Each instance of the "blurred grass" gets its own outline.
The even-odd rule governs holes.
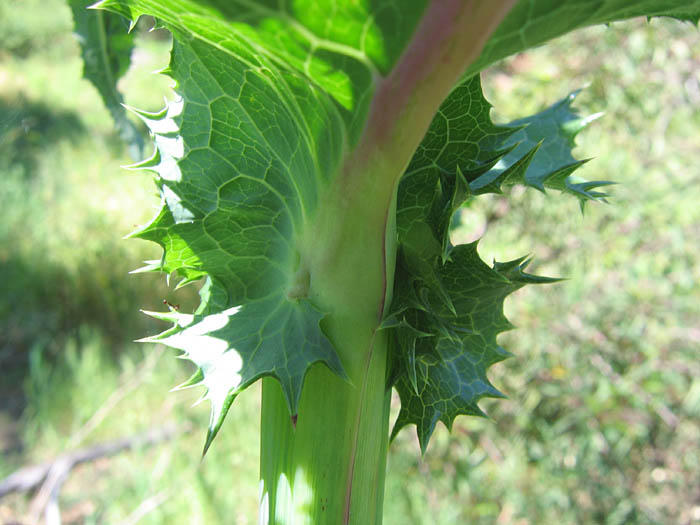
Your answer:
[[[387,524],[700,523],[700,377],[698,361],[700,298],[697,243],[700,238],[700,47],[696,28],[658,19],[586,30],[511,59],[485,74],[484,85],[498,120],[505,121],[532,113],[589,83],[575,104],[584,113],[607,112],[579,137],[578,157],[596,157],[581,173],[588,178],[617,180],[611,205],[589,205],[583,217],[571,197],[515,189],[506,197],[482,198],[464,212],[455,236],[462,241],[484,236],[479,248],[484,259],[504,260],[532,252],[536,273],[570,277],[565,283],[523,289],[507,302],[507,314],[520,329],[502,336],[502,344],[516,356],[493,369],[490,377],[511,399],[483,403],[492,420],[459,418],[451,436],[441,426],[422,460],[412,428],[400,434],[390,450],[385,511]],[[150,502],[156,505],[139,523],[257,523],[258,387],[241,395],[205,462],[198,463],[209,409],[188,407],[198,392],[168,393],[169,388],[187,378],[187,367],[158,347],[128,343],[159,328],[138,313],[137,308],[159,309],[165,296],[189,308],[193,291],[173,295],[158,276],[126,276],[144,260],[160,256],[156,247],[119,238],[154,214],[157,204],[149,177],[119,169],[129,163],[96,92],[82,77],[78,49],[70,34],[70,13],[61,0],[11,0],[0,5],[0,253],[3,282],[0,299],[0,478],[19,466],[51,458],[65,450],[131,435],[171,422],[195,429],[166,443],[86,464],[73,470],[60,495],[65,523],[131,523]],[[128,105],[158,110],[170,81],[146,74],[165,65],[168,42],[142,33],[132,69],[121,83]],[[0,523],[22,518],[28,507],[27,495],[12,495],[0,501]]]

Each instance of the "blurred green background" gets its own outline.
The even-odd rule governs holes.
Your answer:
[[[597,157],[581,171],[586,178],[618,180],[611,203],[588,205],[583,216],[572,198],[517,188],[506,196],[482,198],[462,213],[455,240],[470,241],[483,235],[479,250],[486,261],[532,254],[536,273],[570,278],[560,284],[523,289],[506,302],[507,315],[520,329],[502,336],[502,344],[516,356],[491,370],[492,380],[510,399],[482,402],[492,419],[459,418],[451,436],[440,426],[422,459],[412,427],[400,434],[390,449],[385,511],[387,524],[700,523],[700,180],[700,35],[695,27],[666,20],[640,21],[584,30],[508,60],[484,74],[484,87],[500,123],[537,111],[587,84],[575,105],[584,113],[607,112],[579,136],[578,157]],[[255,386],[239,397],[206,461],[199,463],[208,407],[190,407],[198,392],[168,392],[191,372],[170,350],[130,341],[162,329],[137,309],[162,309],[163,298],[191,309],[195,289],[173,292],[159,276],[126,274],[147,259],[159,258],[159,248],[140,242],[120,238],[155,213],[158,203],[150,176],[119,168],[130,162],[95,89],[81,77],[81,62],[69,11],[62,0],[6,0],[0,3],[0,462],[0,479],[22,466],[50,459],[61,453],[173,423],[187,430],[172,440],[75,467],[60,492],[63,523],[148,524],[257,523],[259,390]],[[169,44],[166,35],[140,31],[132,68],[120,85],[128,104],[148,110],[160,109],[171,82],[149,73],[166,64]],[[32,495],[12,494],[0,500],[0,523],[24,521]]]

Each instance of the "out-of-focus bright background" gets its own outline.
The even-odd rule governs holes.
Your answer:
[[[422,459],[412,427],[402,432],[390,448],[385,511],[387,525],[436,524],[700,523],[700,69],[700,32],[690,25],[667,20],[635,21],[581,31],[505,61],[483,75],[485,89],[499,123],[530,114],[588,84],[575,103],[582,113],[607,112],[579,136],[578,157],[596,157],[580,173],[588,178],[616,180],[610,204],[592,204],[582,216],[574,198],[517,189],[502,197],[482,198],[463,213],[455,235],[462,242],[484,236],[479,250],[486,261],[533,254],[536,273],[570,278],[560,284],[523,289],[507,301],[507,314],[520,329],[502,336],[502,343],[516,356],[492,369],[492,380],[510,399],[482,402],[492,419],[459,418],[451,435],[440,426]],[[163,329],[137,310],[163,308],[163,298],[191,309],[195,290],[174,293],[160,276],[126,274],[160,253],[157,247],[121,237],[153,215],[159,203],[150,176],[120,169],[130,161],[95,90],[81,75],[82,65],[69,11],[62,0],[3,0],[0,9],[0,480],[22,466],[51,460],[62,453],[168,426],[180,429],[174,438],[85,463],[72,470],[61,489],[59,502],[63,523],[148,524],[257,523],[259,389],[252,387],[238,399],[205,462],[199,462],[209,408],[191,406],[198,392],[168,393],[192,371],[169,350],[130,341]],[[168,35],[140,31],[132,68],[120,85],[128,104],[148,110],[159,110],[169,92],[169,79],[149,74],[167,63]],[[35,493],[14,493],[0,500],[0,523],[26,522]]]

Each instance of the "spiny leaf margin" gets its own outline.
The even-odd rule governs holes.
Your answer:
[[[510,355],[497,342],[497,335],[513,327],[503,315],[503,302],[508,295],[526,284],[552,283],[558,280],[529,274],[524,271],[529,262],[524,258],[488,266],[479,257],[476,244],[452,246],[448,230],[456,211],[469,200],[486,193],[501,193],[504,186],[520,184],[538,189],[553,188],[575,196],[582,202],[602,199],[604,194],[589,190],[608,182],[572,183],[568,176],[584,162],[575,160],[571,153],[576,134],[595,118],[581,118],[570,108],[576,92],[536,115],[502,126],[495,125],[490,118],[491,105],[485,100],[478,76],[464,82],[456,88],[441,107],[401,181],[398,192],[397,216],[398,252],[393,301],[383,327],[392,331],[396,350],[391,378],[401,398],[401,410],[392,430],[392,438],[405,426],[415,423],[423,454],[438,420],[450,428],[457,415],[484,415],[477,402],[484,397],[504,397],[487,379],[487,368]]]

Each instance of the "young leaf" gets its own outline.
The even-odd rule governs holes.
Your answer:
[[[104,11],[88,9],[94,2],[87,0],[69,0],[68,2],[73,14],[75,34],[79,41],[82,52],[84,77],[92,83],[98,91],[111,115],[121,139],[128,145],[131,157],[135,159],[141,158],[144,147],[144,140],[141,132],[127,116],[123,105],[123,99],[117,88],[117,81],[127,72],[134,43],[133,35],[125,30],[128,26],[122,17]]]

